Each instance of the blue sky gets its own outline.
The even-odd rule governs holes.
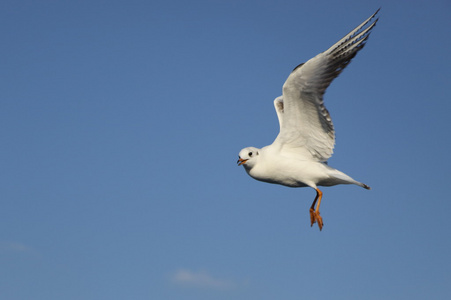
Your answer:
[[[449,299],[451,295],[451,246],[449,218],[451,207],[448,194],[451,102],[449,93],[451,61],[451,3],[447,1],[276,1],[4,1],[0,4],[1,56],[0,104],[1,170],[0,191],[0,294],[2,299],[321,299]],[[337,145],[329,164],[374,188],[370,192],[353,185],[325,188],[321,211],[325,226],[322,231],[310,227],[308,209],[316,193],[311,189],[294,189],[257,182],[235,164],[239,150],[247,146],[261,147],[272,143],[279,130],[272,99],[280,95],[283,82],[294,67],[326,49],[381,7],[380,19],[366,46],[327,91],[324,99],[337,129]]]

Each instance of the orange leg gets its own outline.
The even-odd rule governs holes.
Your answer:
[[[314,223],[317,222],[320,230],[321,232],[323,225],[322,217],[320,215],[319,209],[321,202],[322,197],[322,193],[317,187],[316,190],[317,194],[314,200],[310,209],[310,213],[311,225],[312,227]],[[318,203],[315,210],[315,205],[318,200]]]

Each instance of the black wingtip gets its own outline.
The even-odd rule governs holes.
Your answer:
[[[376,11],[371,17],[368,21],[369,22],[374,19],[379,12],[381,9],[381,7],[379,7]],[[374,20],[373,24],[374,22],[374,26],[375,25],[379,19],[379,16],[377,16],[376,20]]]
[[[382,7],[379,7],[373,15],[372,17],[374,18],[379,12],[380,11]]]

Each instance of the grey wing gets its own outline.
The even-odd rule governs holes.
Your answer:
[[[335,140],[335,130],[329,113],[324,105],[323,98],[325,91],[330,84],[343,70],[349,64],[351,60],[364,46],[372,29],[376,25],[377,19],[368,26],[366,26],[377,14],[379,10],[327,50],[294,69],[287,79],[283,87],[283,95],[274,101],[275,108],[279,118],[280,132],[274,143],[279,146],[282,150],[297,153],[310,159],[325,161],[332,156]]]

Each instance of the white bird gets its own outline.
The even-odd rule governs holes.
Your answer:
[[[260,181],[292,187],[312,187],[317,193],[310,209],[311,227],[316,221],[321,231],[323,226],[323,221],[319,211],[322,195],[317,186],[332,186],[340,184],[354,184],[370,190],[369,186],[355,180],[342,172],[327,165],[327,161],[332,155],[335,142],[335,131],[330,115],[323,102],[323,96],[326,89],[330,84],[350,62],[357,52],[363,48],[372,30],[377,23],[378,18],[372,22],[379,10],[327,50],[295,68],[284,83],[282,96],[275,98],[274,103],[280,126],[280,132],[272,144],[261,149],[250,147],[242,149],[239,154],[238,165],[243,165],[247,173],[253,178]]]

